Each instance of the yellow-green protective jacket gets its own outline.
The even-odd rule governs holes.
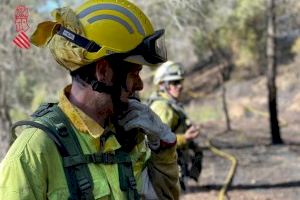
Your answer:
[[[161,118],[162,122],[168,125],[175,134],[176,132],[177,142],[177,147],[180,148],[184,148],[187,144],[187,142],[184,136],[184,134],[190,124],[190,123],[183,109],[173,98],[165,92],[161,91],[151,96],[150,99],[150,106],[153,111]]]
[[[26,128],[16,140],[9,150],[6,156],[0,165],[0,200],[41,200],[45,199],[56,200],[61,200],[68,199],[69,195],[68,187],[63,168],[61,157],[53,141],[42,130],[34,128]],[[165,194],[172,197],[171,199],[178,199],[179,195],[178,172],[176,151],[174,147],[162,151],[158,153],[151,152],[144,140],[135,146],[130,155],[133,163],[134,175],[136,179],[138,192],[141,192],[143,183],[141,175],[143,169],[148,168],[150,179],[152,179],[154,188],[158,196]],[[74,128],[84,154],[96,153],[101,148],[106,152],[113,151],[121,147],[114,135],[110,136],[102,146],[100,146],[100,138],[104,131],[103,128],[77,108],[71,104],[67,98],[70,87],[68,87],[61,93],[58,105],[70,120]],[[126,200],[126,194],[120,190],[117,164],[107,165],[90,163],[88,166],[93,179],[94,189],[93,191],[95,199],[106,200]]]

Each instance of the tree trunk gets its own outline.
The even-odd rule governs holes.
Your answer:
[[[226,123],[226,131],[230,131],[232,130],[231,126],[231,122],[230,117],[228,110],[228,106],[226,96],[226,88],[224,79],[225,75],[225,68],[229,66],[231,62],[229,60],[228,62],[228,57],[217,47],[214,46],[213,40],[211,36],[208,36],[207,39],[209,41],[208,44],[210,49],[217,57],[221,62],[218,64],[219,76],[219,82],[221,86],[221,89],[222,105],[225,117]],[[203,31],[207,32],[205,27],[203,27]],[[220,65],[221,63],[221,67]]]
[[[267,77],[268,99],[269,106],[270,120],[271,135],[272,139],[272,144],[282,144],[283,142],[281,138],[280,132],[280,128],[278,123],[277,100],[276,76],[277,69],[276,54],[276,35],[275,16],[276,18],[275,11],[275,1],[273,0],[268,0],[268,27],[267,34],[268,32],[267,41],[267,60],[268,64]]]
[[[226,87],[224,81],[224,74],[223,72],[225,67],[227,67],[227,65],[226,64],[223,68],[223,70],[219,68],[219,77],[221,88],[222,104],[223,109],[226,121],[226,131],[230,131],[232,130],[231,127],[231,122],[228,110],[226,94]]]

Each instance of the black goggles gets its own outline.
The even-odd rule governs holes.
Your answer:
[[[168,83],[175,86],[180,85],[184,84],[183,83],[183,80],[175,80],[171,81],[168,81]]]
[[[164,29],[163,29],[156,31],[151,35],[145,38],[136,48],[131,51],[127,53],[124,53],[129,56],[124,60],[131,61],[131,58],[135,58],[138,60],[138,56],[139,57],[145,61],[145,64],[152,65],[156,65],[167,61],[167,53],[164,40]],[[134,63],[134,59],[133,60]]]
[[[127,61],[132,62],[139,63],[147,65],[156,65],[167,61],[167,52],[165,46],[164,38],[163,36],[165,31],[162,29],[157,31],[156,31],[151,35],[147,37],[134,49],[126,53],[116,53],[118,58],[119,55],[123,59]],[[81,36],[74,32],[62,26],[60,26],[57,32],[58,35],[60,35],[71,42],[85,49],[89,52],[96,52],[100,50],[101,46],[94,42],[82,36]]]

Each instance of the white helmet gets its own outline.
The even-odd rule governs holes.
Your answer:
[[[169,81],[183,80],[184,78],[184,72],[182,64],[171,61],[167,61],[159,67],[156,71],[153,82],[156,86],[157,85],[162,82]]]

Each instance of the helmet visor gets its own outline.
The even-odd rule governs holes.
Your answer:
[[[134,58],[140,57],[139,61],[143,60],[146,62],[141,64],[152,65],[156,65],[164,62],[167,61],[167,53],[165,45],[164,33],[164,29],[160,29],[162,30],[155,31],[154,34],[147,37],[143,40],[141,44],[139,44],[136,48],[126,54],[129,56],[124,60],[126,60],[134,62]]]

